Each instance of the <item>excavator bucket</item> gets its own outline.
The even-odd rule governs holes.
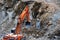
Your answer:
[[[25,24],[26,25],[31,25],[31,23],[27,21]]]
[[[25,25],[27,29],[31,27],[31,22],[26,21],[25,24]]]

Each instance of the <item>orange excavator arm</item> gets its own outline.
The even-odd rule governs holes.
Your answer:
[[[21,24],[23,21],[25,17],[27,17],[27,21],[30,22],[29,13],[29,9],[27,5],[25,8],[19,16],[17,25],[15,30],[15,34],[19,34],[21,30]]]
[[[12,31],[14,31],[12,35],[12,33],[8,34],[2,38],[4,39],[2,40],[20,40],[25,36],[21,35],[20,36],[21,28],[21,24],[23,21],[25,17],[27,17],[27,21],[30,22],[29,14],[28,10],[29,12],[29,9],[27,5],[25,8],[19,16],[17,25],[15,30]]]

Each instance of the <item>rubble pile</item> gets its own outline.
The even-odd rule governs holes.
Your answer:
[[[26,28],[26,25],[23,25],[23,27],[22,27],[22,33],[27,35],[26,36],[28,36],[27,39],[29,36],[33,36],[33,38],[48,38],[49,39],[55,38],[56,36],[59,36],[60,33],[59,32],[60,32],[60,30],[57,29],[60,28],[59,26],[60,26],[60,21],[56,19],[59,19],[59,16],[58,17],[56,15],[57,15],[58,12],[57,13],[55,13],[58,10],[58,7],[55,4],[52,3],[48,3],[44,1],[39,2],[35,1],[29,4],[28,4],[30,10],[31,9],[30,14],[31,14],[30,16],[32,16],[32,19],[31,19],[31,24],[29,28]],[[25,7],[27,5],[26,2],[22,2],[21,3],[17,1],[15,3],[17,3],[15,6],[14,2],[12,2],[12,0],[5,0],[8,1],[7,4],[8,5],[8,9],[5,11],[7,13],[7,11],[10,8],[10,9],[13,8],[14,14],[16,15],[14,17],[15,17],[21,13]],[[17,25],[14,24],[14,20],[16,19],[14,18],[13,22],[10,22],[10,24],[6,21],[7,23],[6,23],[5,24],[3,23],[3,25],[2,25],[4,27],[3,30],[1,31],[1,34],[5,32],[5,33],[9,33],[12,27],[13,28],[13,26],[15,27]],[[37,21],[39,22],[39,25],[38,24],[39,28],[37,28],[36,24],[37,25]],[[0,6],[2,6],[2,4]],[[33,6],[31,7],[31,5]],[[6,8],[6,6],[4,8]],[[24,22],[22,24],[24,24]],[[17,4],[19,4],[17,5]],[[16,7],[16,9],[15,8]],[[60,11],[59,12],[60,13]],[[11,23],[13,23],[11,24]],[[12,26],[10,27],[10,26]],[[18,2],[18,3],[17,2]],[[33,5],[32,4],[33,4]],[[30,8],[31,7],[31,8]],[[0,8],[1,9],[1,8]],[[56,16],[56,17],[55,16]],[[54,18],[55,17],[55,18]],[[13,19],[13,18],[12,18]],[[25,21],[25,20],[24,20]],[[57,21],[56,20],[57,20]],[[14,26],[15,25],[15,26]],[[3,31],[3,32],[2,31]],[[40,39],[39,40],[40,40]]]

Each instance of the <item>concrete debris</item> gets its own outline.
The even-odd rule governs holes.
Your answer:
[[[59,37],[60,37],[60,29],[59,29],[60,28],[60,14],[59,13],[60,13],[60,10],[59,7],[56,4],[53,3],[51,3],[50,2],[48,3],[48,1],[46,0],[46,1],[42,0],[41,1],[40,0],[28,0],[30,3],[28,3],[27,1],[24,0],[24,1],[22,0],[22,2],[16,0],[6,0],[6,1],[3,1],[3,0],[2,1],[0,0],[0,8],[1,10],[0,11],[1,14],[0,14],[0,17],[1,19],[0,19],[0,22],[2,22],[0,26],[0,39],[1,39],[1,37],[3,37],[5,34],[10,33],[10,31],[13,27],[16,27],[17,24],[17,19],[19,14],[22,13],[23,9],[25,8],[26,5],[27,5],[26,3],[28,3],[28,6],[29,6],[29,12],[31,17],[31,25],[29,25],[29,27],[25,25],[26,19],[24,19],[24,22],[22,24],[23,27],[22,28],[21,30],[22,30],[22,34],[24,34],[24,36],[26,36],[25,38],[26,38],[26,40],[54,40],[55,39],[55,40],[59,40]],[[33,1],[32,3],[31,1]],[[40,1],[38,2],[38,1]],[[5,2],[3,3],[3,2]],[[2,16],[4,16],[2,17]],[[5,4],[4,4],[5,3]],[[59,11],[58,10],[59,10]],[[3,20],[3,21],[2,21]],[[24,24],[24,25],[23,25]]]

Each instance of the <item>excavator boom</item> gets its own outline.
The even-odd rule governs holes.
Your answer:
[[[29,14],[29,10],[28,12],[29,9],[27,5],[25,8],[19,16],[17,26],[15,32],[15,34],[19,34],[21,30],[21,24],[23,21],[26,16],[27,18],[28,23],[30,21]]]

